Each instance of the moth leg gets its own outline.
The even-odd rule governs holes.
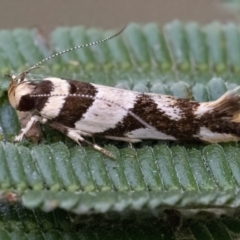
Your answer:
[[[39,124],[37,123],[39,122],[35,122],[29,130],[25,135],[24,137],[31,141],[29,142],[35,143],[39,142],[40,138],[41,140],[42,134],[41,129]],[[26,127],[27,124],[30,120],[33,115],[31,112],[27,112],[17,111],[18,118],[20,122],[21,128],[21,129]]]
[[[103,137],[105,137],[105,138],[114,140],[127,142],[130,143],[135,143],[140,142],[143,140],[135,138],[120,137],[110,136],[107,135]]]
[[[35,115],[33,115],[28,122],[25,127],[26,128],[23,128],[21,129],[19,134],[15,137],[14,141],[21,141],[26,133],[28,132],[33,125],[34,123],[38,122],[42,122],[43,120],[43,118],[39,116]]]
[[[49,122],[48,125],[61,132],[73,140],[80,145],[81,145],[80,142],[84,142],[91,146],[95,149],[101,152],[107,156],[111,158],[115,159],[115,156],[110,152],[94,143],[92,143],[85,139],[80,135],[79,131],[74,129],[70,129],[61,124],[54,122]]]
[[[70,129],[68,129],[68,132],[66,134],[68,137],[72,139],[79,144],[79,140],[81,142],[85,142],[89,145],[93,147],[95,149],[112,158],[116,158],[112,155],[112,153],[108,151],[94,143],[92,143],[85,139],[78,133],[74,130]]]

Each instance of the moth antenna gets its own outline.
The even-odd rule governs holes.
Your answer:
[[[76,50],[81,48],[88,47],[99,44],[100,43],[107,41],[119,35],[124,31],[126,27],[124,27],[118,32],[111,36],[104,39],[103,39],[93,42],[81,45],[76,46],[62,51],[56,53],[40,61],[25,71],[26,72],[28,72],[36,68],[37,68],[45,62],[48,61],[53,58],[69,52]]]
[[[126,27],[125,27],[120,30],[120,31],[113,35],[104,39],[89,43],[81,45],[76,46],[62,51],[56,53],[51,55],[48,57],[42,60],[37,63],[20,74],[16,77],[15,78],[16,80],[19,79],[21,80],[18,82],[21,82],[29,72],[40,67],[44,62],[48,61],[53,58],[66,53],[76,50],[81,48],[88,47],[99,44],[100,43],[107,41],[119,35],[124,31]]]

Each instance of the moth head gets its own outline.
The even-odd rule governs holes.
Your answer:
[[[11,80],[11,82],[8,88],[8,98],[10,103],[12,107],[16,109],[18,106],[21,99],[24,95],[27,95],[32,93],[34,89],[34,86],[26,79],[27,73],[24,72],[18,76],[12,75],[10,76]]]

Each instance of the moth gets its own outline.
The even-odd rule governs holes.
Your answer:
[[[8,96],[11,106],[19,111],[30,113],[31,117],[25,127],[21,129],[19,135],[15,137],[15,141],[21,141],[34,123],[39,122],[47,125],[61,132],[79,144],[82,142],[86,142],[94,148],[110,157],[114,157],[112,153],[91,142],[88,138],[95,137],[101,137],[109,139],[133,143],[148,139],[168,140],[177,141],[201,141],[211,143],[234,141],[240,140],[240,87],[226,93],[216,101],[208,102],[198,102],[187,99],[176,98],[171,96],[149,93],[143,93],[73,80],[69,80],[55,77],[47,77],[38,82],[28,79],[29,72],[37,68],[45,62],[55,57],[80,48],[87,47],[109,40],[119,35],[123,30],[114,35],[99,41],[71,48],[52,55],[44,59],[25,71],[16,76],[12,75],[10,85],[8,89]]]

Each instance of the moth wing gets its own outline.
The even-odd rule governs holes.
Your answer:
[[[238,87],[236,88],[225,93],[225,94],[215,101],[210,102],[206,103],[202,103],[204,107],[205,106],[210,111],[217,116],[230,119],[231,120],[235,122],[240,122],[240,87]]]

